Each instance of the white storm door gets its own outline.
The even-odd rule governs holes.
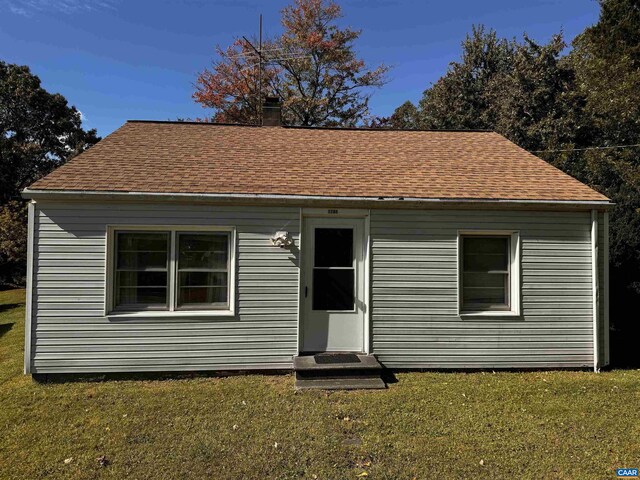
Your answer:
[[[302,351],[307,352],[339,351],[344,352],[364,352],[364,342],[365,283],[364,274],[364,220],[355,218],[306,218],[303,243],[304,271],[302,286],[302,299],[304,303],[302,323]]]

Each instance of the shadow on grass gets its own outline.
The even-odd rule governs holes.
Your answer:
[[[393,371],[387,368],[384,368],[381,373],[381,377],[386,384],[393,384],[398,383],[398,380]]]
[[[13,303],[11,304],[0,304],[0,313],[7,311],[23,306],[24,304],[17,303]]]
[[[0,324],[0,337],[1,337],[5,334],[11,330],[15,323],[7,323],[5,324]]]
[[[89,382],[132,381],[168,381],[201,378],[220,378],[236,376],[253,375],[284,375],[291,374],[292,370],[259,370],[225,371],[214,371],[178,372],[141,372],[119,373],[72,373],[50,374],[32,374],[32,379],[38,383],[50,383],[59,384],[66,383]]]

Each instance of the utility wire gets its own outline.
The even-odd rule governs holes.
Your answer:
[[[563,152],[583,151],[588,150],[604,150],[608,149],[629,148],[640,147],[640,144],[631,144],[627,145],[605,146],[590,147],[569,149],[545,150],[530,151],[530,153],[542,153]]]

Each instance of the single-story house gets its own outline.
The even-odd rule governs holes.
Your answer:
[[[400,369],[527,368],[598,368],[608,364],[608,219],[609,199],[494,132],[483,131],[413,131],[279,126],[277,109],[267,112],[265,126],[131,120],[91,148],[23,191],[30,204],[25,370],[26,374],[167,371],[291,369],[297,356],[311,352],[352,352],[373,355],[385,366]]]

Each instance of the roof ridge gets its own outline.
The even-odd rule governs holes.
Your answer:
[[[382,128],[364,127],[324,126],[320,126],[282,125],[281,128],[290,129],[325,130],[350,131],[403,132],[442,132],[446,133],[450,132],[457,133],[496,133],[495,131],[487,129],[412,129],[404,128],[400,129],[388,127]],[[257,128],[262,125],[237,123],[217,122],[184,121],[176,120],[151,120],[127,119],[126,123],[148,123],[171,124],[201,125],[212,126],[223,126],[246,127]],[[266,128],[275,128],[271,126]]]
[[[249,127],[259,127],[259,125],[249,124],[234,123],[216,122],[194,121],[170,120],[161,120],[139,119],[127,119],[125,123],[149,123],[172,124],[200,125],[205,126],[226,126]]]

